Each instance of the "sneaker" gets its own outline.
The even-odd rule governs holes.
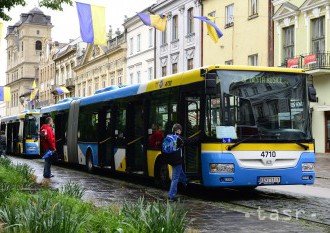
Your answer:
[[[54,177],[53,173],[52,175],[51,173],[50,178]]]

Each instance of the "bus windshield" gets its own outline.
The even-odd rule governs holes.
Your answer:
[[[26,137],[28,139],[36,139],[38,136],[38,128],[36,119],[33,115],[29,115],[28,118],[29,119],[26,119],[25,127]]]
[[[221,126],[221,130],[235,133],[228,133],[228,138],[237,139],[250,139],[254,141],[266,140],[301,141],[311,141],[309,106],[306,90],[306,75],[302,74],[255,71],[241,71],[217,70],[219,91],[218,99],[211,99],[208,105],[210,109],[209,116],[210,116],[209,125],[213,125],[213,133],[216,126]],[[218,134],[217,138],[223,138],[227,136],[225,134],[220,136]]]

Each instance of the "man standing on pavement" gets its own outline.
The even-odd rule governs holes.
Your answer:
[[[45,160],[44,171],[44,175],[43,173],[44,178],[50,178],[54,176],[51,173],[51,158],[52,154],[56,151],[55,140],[55,136],[53,130],[53,121],[51,117],[47,117],[45,121],[45,124],[43,124],[40,130],[41,145],[44,152],[44,156],[43,157]]]

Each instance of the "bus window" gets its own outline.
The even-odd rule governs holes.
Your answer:
[[[1,129],[0,134],[3,135],[5,134],[6,128],[6,124],[5,123],[1,123]]]
[[[98,116],[97,109],[94,107],[89,106],[85,107],[81,107],[80,110],[79,118],[78,123],[78,140],[88,142],[97,142],[98,139],[97,134],[98,120]]]
[[[122,142],[125,140],[126,136],[126,109],[123,107],[119,106],[116,112],[115,130],[115,135],[117,139],[119,139],[120,142]]]
[[[215,97],[208,98],[207,102],[206,115],[206,124],[205,131],[206,135],[212,137],[216,137],[216,126],[220,126],[221,122],[221,114],[220,101],[220,97],[218,96],[213,96]]]
[[[33,139],[38,137],[38,128],[36,118],[33,116],[31,115],[27,117],[25,124],[25,138],[28,139]]]

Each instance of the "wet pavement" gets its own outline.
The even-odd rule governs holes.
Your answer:
[[[182,206],[187,211],[190,222],[189,229],[201,232],[330,232],[330,176],[326,169],[330,167],[330,155],[317,155],[317,178],[314,186],[289,186],[259,187],[254,191],[245,191],[229,189],[207,189],[194,186],[190,186],[184,195],[180,195]],[[166,202],[167,192],[153,187],[152,182],[139,179],[117,179],[106,176],[92,175],[78,169],[60,166],[52,166],[52,173],[56,176],[51,179],[49,185],[53,188],[58,188],[70,180],[79,184],[86,189],[85,200],[90,201],[99,206],[104,206],[111,203],[121,203],[125,201],[136,201],[140,196],[150,201],[158,200]],[[33,160],[11,157],[14,163],[26,163],[34,169],[38,182],[42,182],[43,161],[38,159]]]

